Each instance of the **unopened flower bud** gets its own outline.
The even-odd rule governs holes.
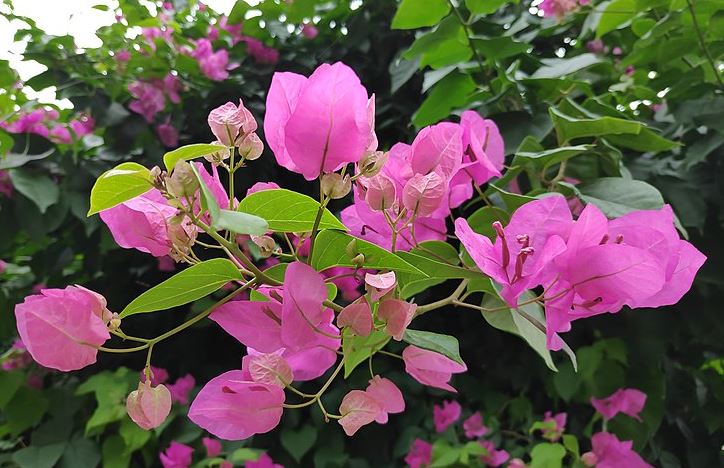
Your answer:
[[[218,166],[223,161],[230,157],[230,151],[228,147],[221,147],[223,145],[219,141],[215,141],[210,144],[219,145],[221,148],[217,151],[213,153],[203,156],[207,161],[213,164]]]
[[[341,174],[335,173],[322,174],[320,181],[322,192],[327,196],[333,199],[340,199],[347,195],[351,189],[351,181],[349,176],[347,175],[343,177]]]
[[[357,239],[353,239],[353,240],[349,242],[345,248],[347,255],[351,258],[355,257],[359,252],[358,249],[357,243]]]
[[[359,172],[364,176],[369,178],[378,174],[382,169],[388,158],[388,153],[380,151],[375,151],[364,154],[359,163]]]
[[[403,190],[403,203],[406,208],[420,216],[426,216],[432,214],[440,205],[447,189],[445,180],[434,171],[426,175],[417,174],[410,179],[406,184]]]
[[[266,235],[258,236],[251,235],[251,239],[253,243],[259,248],[261,256],[264,258],[271,256],[275,249],[276,243],[272,237]]]
[[[598,462],[598,458],[595,453],[591,452],[586,452],[581,456],[581,460],[585,466],[590,467],[595,467]]]
[[[169,239],[173,247],[168,255],[178,262],[183,260],[183,255],[178,254],[187,254],[195,242],[196,232],[192,230],[190,235],[188,230],[186,230],[182,224],[178,224],[168,223],[167,226]]]
[[[361,253],[357,255],[350,261],[357,267],[360,268],[364,266],[365,258],[364,254]]]
[[[240,155],[247,160],[254,160],[258,159],[261,155],[263,151],[264,146],[262,142],[256,133],[250,133],[239,142],[238,146]]]
[[[178,198],[193,197],[196,192],[199,188],[199,182],[190,164],[185,160],[179,160],[174,167],[174,169],[171,176],[166,178],[166,184],[168,192],[172,195]]]
[[[166,171],[162,171],[158,166],[154,166],[150,171],[150,176],[151,184],[156,188],[160,190],[165,190],[165,181],[167,177]]]
[[[145,383],[139,383],[138,389],[130,393],[126,401],[126,409],[129,416],[137,425],[143,429],[148,430],[155,428],[162,424],[170,412],[172,403],[170,391],[163,385],[152,387],[150,382],[146,381]]]
[[[387,176],[380,174],[367,180],[367,189],[365,195],[365,200],[371,209],[377,211],[382,211],[391,208],[396,199],[396,187],[394,182]]]
[[[109,322],[108,325],[109,330],[113,330],[114,331],[119,329],[121,324],[121,320],[119,314],[117,313],[113,313]]]

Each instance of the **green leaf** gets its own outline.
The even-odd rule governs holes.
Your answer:
[[[417,330],[407,329],[404,334],[403,341],[421,348],[439,353],[460,364],[465,365],[459,353],[459,341],[453,336]]]
[[[432,278],[459,279],[473,279],[481,277],[481,273],[457,266],[442,262],[431,255],[427,254],[423,254],[420,250],[413,252],[398,252],[397,255],[416,268],[418,271],[427,272],[426,276]]]
[[[413,77],[419,66],[419,59],[408,60],[401,57],[398,57],[390,63],[388,70],[390,75],[391,89],[391,93],[395,93],[407,82]]]
[[[268,223],[262,218],[242,212],[222,209],[213,221],[212,226],[216,229],[225,229],[239,234],[264,235],[269,229]]]
[[[596,31],[596,37],[599,38],[607,33],[616,29],[620,26],[629,21],[636,15],[636,0],[613,0],[605,9],[599,21]]]
[[[253,193],[242,200],[237,209],[243,212],[260,217],[266,220],[271,231],[278,232],[306,232],[312,230],[316,216],[320,206],[319,202],[305,195],[284,189],[273,189]],[[332,213],[325,209],[320,220],[319,229],[337,229],[346,231],[347,229]]]
[[[250,8],[249,3],[245,0],[237,0],[228,16],[228,24],[237,24],[241,23],[244,19],[245,14]]]
[[[10,169],[22,166],[29,162],[44,159],[53,154],[55,152],[54,148],[39,154],[21,154],[9,153],[0,158],[0,170]],[[1,150],[0,154],[2,154]]]
[[[467,8],[472,14],[485,15],[494,13],[509,1],[507,0],[465,0],[465,4]],[[518,3],[518,1],[515,1],[511,3]]]
[[[449,66],[456,66],[470,59],[473,54],[465,30],[456,18],[450,16],[445,19],[435,28],[431,31],[418,37],[410,47],[401,56],[406,59],[412,59],[419,56],[419,65],[421,69],[427,66],[437,69]]]
[[[374,331],[366,337],[360,337],[354,334],[347,328],[345,328],[342,337],[342,347],[345,359],[344,368],[344,378],[346,379],[358,365],[367,359],[374,353],[383,348],[391,338],[383,331]]]
[[[63,442],[44,446],[31,446],[21,449],[14,453],[12,457],[13,461],[22,468],[52,468],[60,458],[67,445]]]
[[[15,189],[29,199],[37,206],[41,213],[45,213],[48,208],[58,202],[60,193],[57,184],[51,180],[48,176],[36,172],[23,169],[13,169],[9,171],[10,178]]]
[[[615,145],[636,150],[642,152],[658,152],[671,150],[680,147],[680,143],[668,139],[664,137],[647,127],[642,127],[641,132],[635,135],[610,135],[605,138]]]
[[[566,454],[566,450],[561,444],[541,443],[533,447],[531,454],[531,468],[561,468],[563,459]]]
[[[164,164],[166,167],[167,171],[171,172],[179,160],[189,160],[204,156],[223,150],[229,150],[225,146],[213,144],[190,144],[166,153],[163,157]]]
[[[432,462],[430,466],[432,468],[440,468],[454,465],[460,457],[462,448],[457,446],[453,446],[447,441],[443,439],[437,439],[433,445],[432,450]]]
[[[597,64],[602,62],[606,59],[590,53],[585,53],[571,58],[560,58],[542,59],[543,66],[539,67],[530,77],[534,79],[545,78],[559,78],[576,72]]]
[[[578,118],[570,117],[554,107],[550,107],[548,111],[553,122],[560,141],[566,142],[576,138],[607,135],[628,134],[639,134],[643,125],[639,122],[606,116],[595,118]]]
[[[392,21],[391,29],[412,29],[431,26],[436,24],[447,15],[450,9],[450,4],[445,0],[402,0],[402,1]]]
[[[505,225],[509,222],[510,216],[506,211],[494,206],[484,206],[471,214],[467,219],[468,223],[472,230],[489,238],[494,241],[496,234],[492,224],[497,221],[498,221]]]
[[[315,247],[310,265],[318,271],[335,266],[342,266],[353,267],[358,266],[352,262],[353,258],[359,254],[364,256],[363,268],[382,270],[391,270],[427,276],[425,273],[398,256],[376,245],[345,233],[331,229],[326,229],[318,233],[315,243]]]
[[[48,409],[48,401],[41,391],[26,387],[22,387],[9,402],[4,411],[4,415],[6,422],[0,429],[0,436],[9,433],[14,437],[19,435],[39,422]]]
[[[234,264],[226,258],[216,258],[193,265],[143,293],[126,306],[120,315],[122,318],[134,314],[151,312],[168,309],[189,303],[204,297],[216,291],[230,281],[244,279]]]
[[[579,145],[577,146],[566,146],[538,152],[519,152],[515,154],[514,164],[529,162],[533,164],[538,170],[542,170],[550,166],[564,161],[585,153],[593,148],[593,145]]]
[[[101,454],[97,445],[91,440],[87,439],[78,433],[65,447],[59,466],[61,468],[75,468],[79,467],[88,468],[95,468],[101,460]]]
[[[14,396],[25,380],[25,374],[20,371],[11,371],[7,372],[0,372],[0,409],[4,409],[8,402],[11,401]]]
[[[659,209],[665,204],[660,192],[654,187],[645,182],[636,180],[612,177],[606,177],[576,187],[580,194],[580,198],[585,202],[594,204],[610,218],[615,218],[636,210],[652,210]]]
[[[398,273],[397,278],[401,288],[401,296],[406,299],[433,286],[440,284],[451,278],[465,278],[471,272],[459,267],[460,260],[456,249],[451,245],[441,241],[426,241],[421,243],[409,252],[401,252],[397,254],[420,270],[426,272],[429,277],[423,277],[419,275],[408,273]],[[481,278],[482,274],[477,274],[475,278]]]
[[[127,468],[130,463],[130,454],[127,454],[125,444],[122,438],[118,435],[115,434],[105,439],[102,448],[102,452],[103,468]]]
[[[297,463],[300,463],[303,457],[314,445],[317,439],[318,432],[316,428],[310,425],[306,425],[298,430],[286,429],[282,430],[280,438],[282,445]]]
[[[518,42],[507,36],[500,36],[491,38],[473,37],[473,45],[486,59],[495,61],[518,55],[526,52],[532,45],[522,42]]]
[[[574,435],[568,434],[562,434],[562,442],[565,448],[570,452],[578,459],[580,452],[578,439]]]
[[[94,392],[98,406],[86,423],[85,431],[88,436],[95,430],[101,429],[109,424],[127,417],[124,402],[131,388],[138,383],[139,378],[137,373],[131,373],[126,367],[121,367],[114,372],[104,371],[89,378],[77,388],[76,394],[83,395]]]
[[[102,174],[96,181],[91,191],[90,202],[89,216],[122,203],[146,192],[152,188],[150,178],[150,171],[142,165],[132,162],[125,162]]]
[[[534,200],[536,198],[511,192],[504,190],[493,183],[489,183],[489,187],[486,191],[486,195],[497,193],[504,202],[510,212],[513,212],[525,204]]]
[[[125,452],[129,454],[143,447],[150,438],[151,432],[148,431],[141,428],[137,425],[129,418],[124,418],[121,422],[119,432],[124,441],[125,447]]]
[[[446,77],[434,86],[419,108],[413,116],[413,122],[416,127],[420,128],[437,122],[448,117],[453,109],[464,106],[467,102],[468,98],[475,89],[476,85],[474,81],[469,75],[460,73],[452,73]]]

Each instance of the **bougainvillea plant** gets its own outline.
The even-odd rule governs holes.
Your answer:
[[[165,154],[163,169],[125,162],[99,176],[91,193],[89,216],[99,214],[118,245],[189,266],[141,294],[119,312],[110,311],[102,295],[79,286],[40,290],[15,308],[19,334],[30,355],[41,365],[67,372],[94,364],[98,353],[146,353],[146,368],[126,404],[129,417],[144,430],[159,426],[171,411],[173,392],[160,382],[151,365],[157,345],[208,317],[248,348],[240,369],[226,372],[207,382],[190,405],[189,419],[221,439],[239,440],[275,429],[284,411],[316,405],[326,421],[337,421],[348,436],[369,423],[383,424],[406,408],[404,396],[392,380],[375,372],[375,359],[396,359],[419,384],[453,392],[452,376],[468,370],[453,336],[415,329],[415,318],[447,306],[471,308],[490,316],[506,313],[532,330],[529,340],[542,340],[547,351],[563,350],[576,359],[561,337],[576,320],[621,310],[622,306],[652,308],[676,303],[688,290],[706,257],[677,234],[672,209],[637,211],[610,220],[594,205],[581,206],[557,193],[544,193],[521,204],[509,220],[473,221],[464,217],[464,204],[473,199],[488,202],[481,186],[505,175],[503,141],[495,123],[472,111],[463,112],[459,122],[444,122],[423,128],[410,144],[400,143],[380,151],[375,133],[375,100],[349,66],[339,63],[321,65],[308,77],[288,72],[275,73],[267,97],[263,126],[266,142],[279,165],[319,185],[319,201],[263,180],[241,195],[234,187],[238,171],[252,171],[263,150],[256,119],[241,101],[215,108],[207,118],[215,143],[186,145]],[[143,314],[169,309],[218,293],[226,294],[212,305],[166,333],[150,338],[125,334],[125,322],[143,319]],[[338,408],[326,408],[325,393],[340,379],[354,372],[369,372],[369,385],[346,393]],[[643,404],[638,394],[624,393],[592,403],[607,419],[619,411],[636,416]],[[460,282],[450,296],[430,303],[417,304],[414,295],[450,279]],[[582,460],[591,464],[622,443],[603,432],[593,437],[593,452]],[[442,431],[460,417],[460,407],[451,404],[435,411],[435,426]],[[337,217],[326,208],[331,200],[343,198],[352,190],[354,202]],[[485,433],[483,422],[474,415],[464,423],[465,432],[477,438]],[[321,379],[317,392],[301,392],[298,382]],[[401,355],[385,348],[393,341],[406,343]],[[165,456],[186,456],[183,447],[171,447]],[[530,305],[545,307],[545,316],[535,312]],[[485,448],[485,456],[496,456],[493,445]]]

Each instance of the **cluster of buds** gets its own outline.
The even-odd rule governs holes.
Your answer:
[[[225,104],[213,110],[208,117],[208,123],[212,132],[217,139],[216,143],[230,148],[237,147],[241,158],[240,165],[243,160],[255,160],[261,156],[263,149],[263,143],[256,133],[257,123],[250,111],[244,107],[243,103],[240,99],[238,106],[231,102]],[[230,151],[221,150],[206,157],[207,160],[217,165],[230,156]]]

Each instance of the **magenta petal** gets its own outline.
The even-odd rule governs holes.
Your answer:
[[[262,352],[273,352],[283,347],[281,336],[281,306],[278,302],[230,301],[213,311],[209,318],[217,323],[228,333],[245,345],[256,349]]]
[[[367,336],[371,333],[373,326],[372,313],[369,305],[363,298],[360,302],[351,304],[345,307],[339,314],[337,318],[337,325],[341,328],[348,327],[357,335],[362,337]]]
[[[321,334],[318,330],[324,316],[322,303],[327,297],[327,290],[322,276],[308,265],[300,262],[293,262],[286,268],[282,312],[281,336],[283,341],[287,346],[297,348],[312,342]]]
[[[285,72],[278,72],[273,75],[266,102],[266,111],[264,121],[264,132],[268,144],[279,164],[291,171],[298,172],[297,167],[288,154],[285,142],[285,127],[296,106],[302,88],[307,81],[306,77],[295,73]]]
[[[462,129],[458,124],[443,122],[438,124],[422,129],[416,137],[412,145],[411,165],[415,173],[424,175],[433,171],[438,173],[444,178],[449,180],[457,171],[462,161]]]
[[[382,410],[382,406],[367,392],[359,390],[351,390],[343,399],[340,406],[340,413],[342,417],[339,421],[348,437],[354,435],[361,427],[374,421]]]
[[[388,419],[388,413],[399,413],[403,412],[405,408],[405,404],[403,396],[400,390],[391,380],[376,375],[370,380],[366,393],[374,398],[380,405],[382,409],[376,419],[376,423],[385,424]]]

